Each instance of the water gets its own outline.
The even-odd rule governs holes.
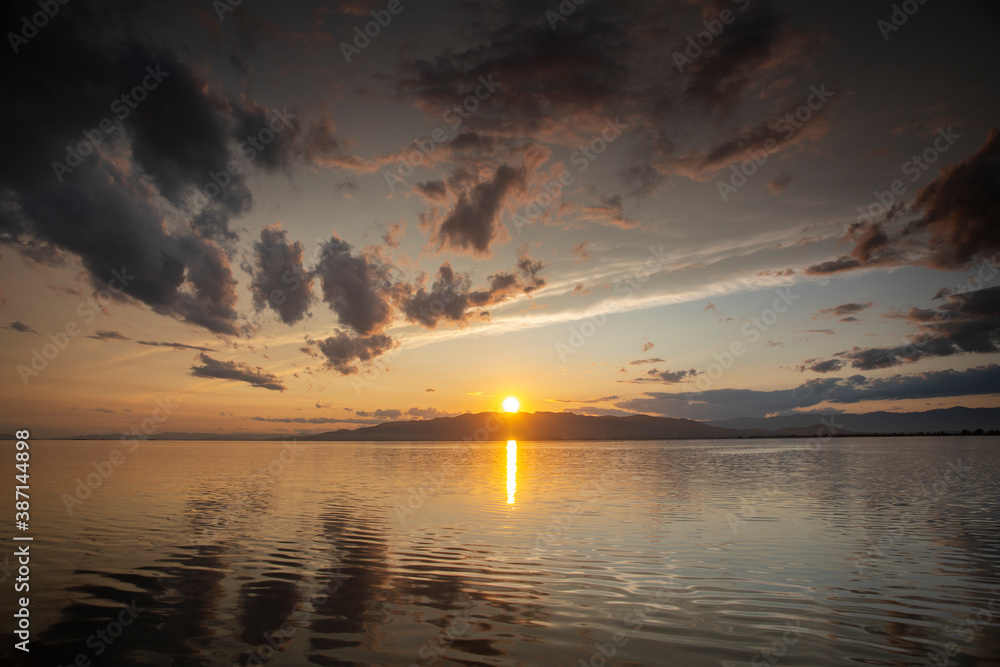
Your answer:
[[[34,442],[31,451],[31,608],[33,665],[69,665],[81,655],[93,665],[605,665],[820,665],[1000,664],[1000,438],[835,439],[816,449],[804,440],[450,444],[394,443],[237,443],[147,442],[132,451],[120,442]],[[102,468],[111,475],[69,514],[66,506],[80,480]],[[12,618],[9,579],[2,599],[4,619]],[[1,455],[13,460],[13,446],[4,443]],[[116,449],[118,466],[105,463]]]

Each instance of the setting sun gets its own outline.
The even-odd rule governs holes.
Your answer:
[[[519,411],[520,405],[519,400],[515,397],[511,396],[503,400],[502,406],[505,411],[509,413],[515,413]]]

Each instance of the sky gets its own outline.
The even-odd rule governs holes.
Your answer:
[[[997,83],[999,5],[987,0],[817,3],[711,0],[586,2],[355,0],[271,3],[231,0],[162,2],[5,2],[2,117],[8,158],[0,165],[0,356],[4,430],[31,428],[41,437],[126,432],[144,423],[160,433],[294,434],[492,410],[513,394],[525,410],[604,415],[648,414],[695,419],[1000,406],[1000,278],[1000,87]]]

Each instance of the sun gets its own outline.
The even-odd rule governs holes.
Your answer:
[[[504,399],[502,406],[505,411],[509,413],[515,413],[519,411],[520,405],[520,401],[515,397],[511,396]]]

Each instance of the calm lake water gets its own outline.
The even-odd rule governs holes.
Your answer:
[[[364,443],[148,442],[131,451],[120,442],[33,442],[31,452],[31,604],[33,665],[69,665],[81,655],[93,665],[682,665],[1000,665],[1000,438],[835,439],[816,449],[801,439],[760,440],[482,444]],[[67,503],[97,468],[111,474],[68,512]],[[6,638],[0,656],[12,655],[10,635],[10,577],[1,596]],[[0,449],[12,461],[14,448],[7,442]]]

